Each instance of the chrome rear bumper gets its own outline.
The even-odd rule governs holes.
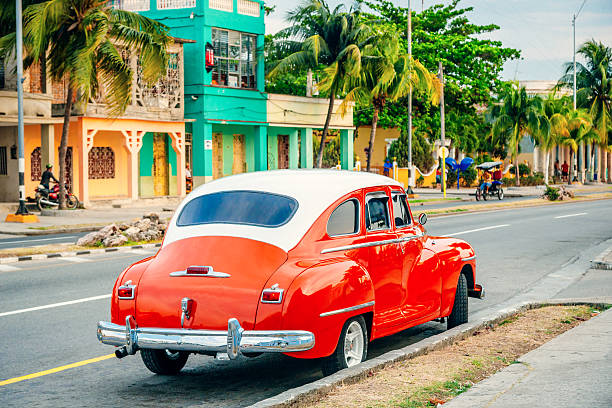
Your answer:
[[[281,352],[290,352],[305,351],[314,347],[315,341],[314,334],[307,331],[292,330],[288,331],[250,331],[242,329],[237,319],[228,319],[228,331],[215,330],[170,329],[162,328],[139,328],[133,316],[127,316],[125,326],[103,321],[98,322],[97,331],[98,340],[104,344],[122,347],[116,353],[119,358],[129,354],[134,354],[139,349],[169,349],[174,351],[207,352],[227,353],[230,358],[234,359],[241,353]]]

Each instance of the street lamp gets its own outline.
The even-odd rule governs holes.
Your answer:
[[[415,176],[412,161],[412,85],[410,84],[409,94],[408,99],[408,171],[409,173],[407,194],[413,194],[412,188],[414,183]],[[412,29],[411,24],[411,2],[412,1],[408,0],[408,9],[407,32],[408,55],[411,66],[412,66],[412,39],[411,33]]]
[[[6,218],[6,222],[37,222],[37,216],[29,214],[25,204],[25,182],[24,135],[23,89],[23,44],[22,21],[22,0],[16,0],[16,54],[17,76],[18,121],[18,166],[19,188],[19,206],[15,214],[8,214]]]
[[[577,13],[573,15],[572,21],[573,33],[573,108],[575,111],[577,107],[576,90],[576,20],[578,16],[583,8],[587,0],[583,0],[582,4],[579,9]],[[580,157],[580,161],[582,169],[581,174],[581,181],[585,183],[585,161],[583,157],[584,153],[584,144],[585,143],[581,142],[579,148],[578,156]],[[568,179],[572,177],[569,175]]]

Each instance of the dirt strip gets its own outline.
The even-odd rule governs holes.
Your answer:
[[[356,383],[339,386],[316,402],[298,405],[312,407],[403,407],[407,408],[434,407],[447,401],[470,388],[474,384],[492,375],[502,368],[514,363],[517,358],[536,348],[555,337],[597,314],[597,310],[590,306],[548,306],[523,311],[502,321],[495,325],[475,332],[470,336],[449,346],[412,359],[392,364],[379,371],[369,373],[367,378]]]

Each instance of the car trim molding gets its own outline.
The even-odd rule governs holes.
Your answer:
[[[372,301],[358,305],[346,308],[336,310],[322,313],[321,312],[320,317],[325,317],[329,316],[343,313],[353,311],[372,306],[374,306],[375,302],[376,301]]]
[[[420,238],[424,236],[424,234],[419,234],[415,235],[405,236],[400,238],[378,241],[368,242],[366,243],[354,244],[343,246],[324,249],[321,252],[321,254],[326,254],[326,253],[342,251],[362,248],[389,244],[405,242]]]
[[[461,262],[465,262],[470,261],[476,259],[476,256],[474,255],[469,257],[463,258],[462,257]]]

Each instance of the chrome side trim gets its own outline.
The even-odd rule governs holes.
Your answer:
[[[376,301],[371,301],[366,303],[346,308],[336,310],[322,313],[321,312],[320,317],[325,317],[329,316],[343,313],[353,311],[372,306],[374,306],[375,302]]]
[[[349,250],[382,245],[397,243],[405,242],[420,238],[424,236],[424,234],[417,234],[415,235],[405,236],[405,237],[394,239],[364,243],[359,244],[355,244],[343,246],[324,249],[320,252],[323,254],[333,252]]]
[[[171,271],[170,276],[175,277],[199,277],[222,278],[227,278],[231,276],[230,274],[216,271],[214,271],[212,267],[209,266],[210,269],[208,273],[197,274],[193,273],[187,274],[187,270],[178,271],[172,272]]]
[[[465,262],[470,261],[476,259],[476,257],[474,254],[473,256],[465,258],[463,258],[462,257],[461,262]]]

